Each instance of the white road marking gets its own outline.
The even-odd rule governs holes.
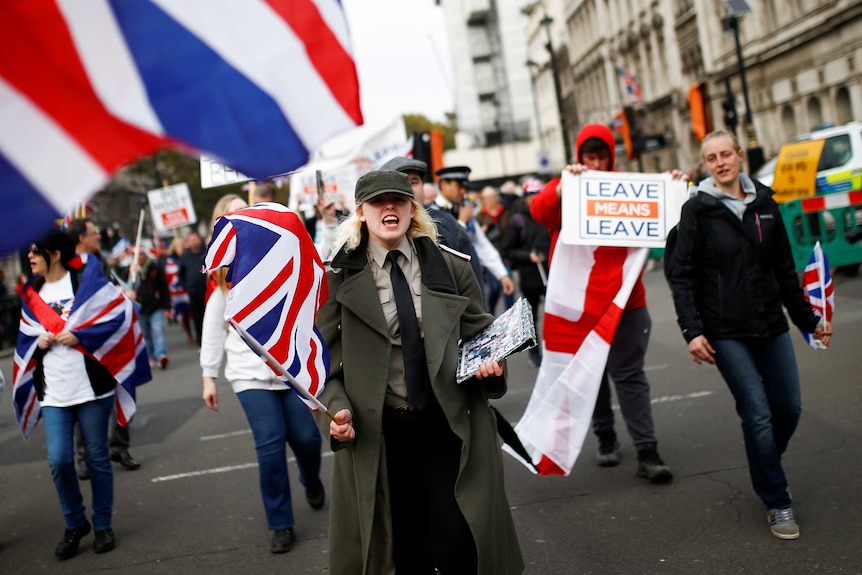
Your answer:
[[[218,434],[200,437],[199,441],[206,441],[227,438],[248,434],[252,433],[250,429],[235,431],[228,433]]]
[[[208,475],[212,474],[216,474],[242,470],[258,467],[258,463],[250,463],[199,470],[152,478],[151,483],[157,483]],[[334,454],[332,452],[322,453],[322,457],[330,457]],[[295,457],[290,457],[287,462],[296,462]]]

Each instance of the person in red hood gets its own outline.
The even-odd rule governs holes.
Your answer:
[[[615,430],[608,376],[614,383],[622,414],[638,455],[637,475],[648,479],[655,484],[672,481],[672,472],[658,454],[651,409],[650,386],[643,369],[651,327],[651,320],[646,307],[645,289],[640,277],[632,291],[613,338],[592,418],[592,428],[598,439],[597,463],[602,466],[616,466],[619,462],[619,444]],[[614,171],[616,143],[610,128],[599,124],[589,124],[579,132],[576,143],[577,164],[565,167],[571,174],[578,175],[587,170]],[[562,215],[561,196],[561,178],[550,180],[529,206],[532,218],[549,229],[551,241],[548,265],[552,265],[553,255],[560,232]],[[674,171],[674,177],[684,177],[683,172]]]

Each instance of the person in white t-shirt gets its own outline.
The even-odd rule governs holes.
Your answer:
[[[80,540],[91,531],[91,525],[87,520],[75,466],[73,443],[75,424],[80,425],[84,442],[86,463],[90,472],[92,496],[92,526],[95,530],[94,552],[103,553],[114,549],[115,541],[112,529],[113,478],[108,439],[108,422],[114,401],[116,380],[103,365],[74,348],[80,341],[68,329],[56,334],[47,331],[39,335],[35,360],[34,384],[41,407],[41,413],[44,423],[50,469],[65,520],[65,532],[55,551],[56,557],[65,560],[77,554]],[[75,255],[74,243],[65,232],[54,230],[29,247],[28,257],[32,272],[38,276],[31,285],[40,299],[64,320],[68,318],[75,298],[78,274],[67,268],[67,264]]]

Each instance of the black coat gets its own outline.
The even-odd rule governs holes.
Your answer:
[[[673,258],[670,280],[678,322],[687,342],[703,334],[709,339],[736,338],[766,338],[788,331],[788,325],[781,305],[786,308],[794,324],[804,331],[813,332],[819,320],[805,300],[795,269],[792,253],[779,208],[772,198],[772,190],[755,181],[757,195],[754,201],[747,205],[741,220],[716,198],[701,191],[683,206]]]
[[[508,221],[502,255],[509,262],[511,267],[519,272],[519,286],[522,293],[527,297],[538,297],[545,293],[546,286],[538,265],[530,259],[531,252],[545,255],[547,259],[541,264],[544,271],[544,277],[547,278],[548,268],[547,256],[550,250],[550,239],[547,229],[533,220],[525,204],[521,203],[523,207],[519,209],[516,204],[513,213]]]

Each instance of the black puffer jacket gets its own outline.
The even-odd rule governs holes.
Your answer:
[[[709,339],[736,338],[766,338],[788,331],[788,325],[781,305],[786,308],[794,324],[805,331],[813,332],[819,321],[804,298],[796,273],[788,239],[778,206],[772,199],[772,190],[755,181],[756,199],[747,205],[741,220],[716,198],[702,191],[684,205],[679,226],[670,281],[679,325],[687,342],[703,334]]]
[[[525,202],[521,201],[513,205],[512,214],[507,225],[504,246],[502,255],[519,274],[521,292],[527,297],[540,297],[546,290],[545,281],[536,263],[531,260],[530,256],[531,252],[547,256],[550,250],[550,239],[547,229],[533,220]],[[544,278],[547,278],[548,268],[548,263],[546,258],[541,265],[544,272]]]

